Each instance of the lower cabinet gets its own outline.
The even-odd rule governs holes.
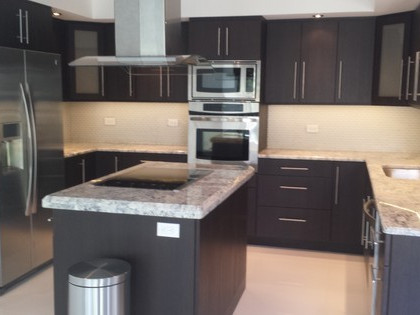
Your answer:
[[[362,248],[360,244],[362,199],[365,197],[368,180],[365,163],[307,160],[267,159],[259,159],[259,170],[257,176],[257,196],[254,233],[249,234],[250,242],[259,244],[358,253],[362,253]]]
[[[147,153],[129,152],[120,152],[98,151],[93,153],[79,155],[65,159],[66,169],[66,187],[77,185],[89,180],[107,175],[142,163],[146,161],[182,162],[186,162],[187,158],[186,154]]]

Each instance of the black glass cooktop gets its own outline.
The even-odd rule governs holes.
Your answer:
[[[94,185],[101,186],[122,187],[126,187],[147,189],[170,190],[178,190],[182,188],[186,185],[211,173],[213,171],[200,169],[187,169],[169,168],[147,167],[140,167],[135,169],[120,173],[102,180],[93,181]]]

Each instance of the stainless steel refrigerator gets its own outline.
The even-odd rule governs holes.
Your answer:
[[[64,171],[61,104],[61,75],[60,55],[0,47],[0,294],[15,283],[50,262],[52,258],[52,215],[50,210],[41,208],[41,197],[64,188]]]

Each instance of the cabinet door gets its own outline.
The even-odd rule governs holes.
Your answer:
[[[153,67],[151,68],[137,68],[133,69],[133,75],[135,79],[136,100],[141,101],[161,101],[163,97],[163,67]]]
[[[300,99],[302,103],[321,104],[330,104],[335,102],[335,82],[336,66],[338,21],[324,20],[322,21],[303,22],[302,27],[302,39],[301,62],[302,62]]]
[[[96,177],[101,177],[115,172],[118,171],[118,160],[119,154],[114,152],[96,152],[95,155],[95,169]]]
[[[66,187],[69,187],[77,185],[95,178],[95,153],[90,153],[67,158],[65,160],[65,181]]]
[[[216,19],[197,19],[191,18],[189,25],[189,53],[193,54],[197,54],[211,60],[223,59],[222,50],[221,52],[223,39],[222,28],[220,20]]]
[[[364,18],[362,19],[344,19],[339,21],[338,50],[337,61],[336,104],[371,104],[372,94],[372,82],[373,60],[375,22],[374,18]]]
[[[333,243],[344,244],[354,250],[362,250],[360,243],[361,227],[363,200],[366,196],[368,187],[366,187],[367,179],[368,175],[365,163],[349,162],[337,162],[335,169],[336,174],[335,179],[334,202],[332,218],[331,240]]]
[[[165,101],[176,102],[188,102],[188,67],[166,67],[166,86],[164,89],[164,96],[166,92],[166,96],[164,98]]]
[[[0,25],[0,45],[3,46],[15,48],[20,48],[21,46],[20,39],[17,37],[20,37],[20,21],[17,15],[21,7],[22,1],[4,0],[0,2],[0,10],[1,14]]]
[[[408,66],[409,40],[411,25],[411,13],[396,14],[378,17],[376,25],[375,53],[373,95],[373,103],[378,104],[403,105],[407,103],[406,94],[407,74]]]
[[[67,63],[84,56],[89,56],[102,55],[104,52],[104,25],[99,23],[84,23],[80,22],[76,23],[71,22],[67,24],[67,41],[66,54],[68,58]],[[67,94],[70,100],[105,100],[104,77],[105,71],[103,67],[68,67],[65,87],[68,89]]]
[[[222,28],[223,33],[222,50],[222,56],[224,53],[224,59],[237,60],[261,60],[262,34],[262,18],[242,18],[240,19],[228,20],[224,21]]]
[[[289,104],[298,103],[300,91],[299,87],[300,77],[300,62],[301,40],[301,23],[296,21],[287,22],[281,21],[269,22],[267,26],[267,50],[265,72],[265,94],[264,96],[265,102],[272,104]]]

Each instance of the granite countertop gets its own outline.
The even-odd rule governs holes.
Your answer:
[[[187,185],[179,190],[158,190],[131,188],[96,186],[89,182],[54,193],[43,198],[42,203],[43,207],[56,209],[113,213],[189,219],[202,219],[252,177],[255,171],[252,167],[220,165],[215,166],[209,165],[200,165],[181,163],[151,162],[145,163],[117,173],[122,173],[135,168],[145,167],[207,169],[213,172]],[[103,177],[104,180],[116,173]]]
[[[97,144],[89,143],[66,143],[64,146],[64,157],[71,157],[76,155],[99,151],[127,152],[152,153],[180,154],[187,154],[187,146],[178,146],[156,145],[134,144],[111,144],[101,143]]]
[[[387,177],[383,171],[382,166],[416,167],[420,167],[420,153],[397,153],[375,152],[352,152],[330,151],[304,151],[273,149],[266,149],[259,153],[259,158],[308,159],[346,161],[357,161],[366,162],[376,202],[384,232],[388,234],[420,236],[420,180],[414,180],[398,179]]]

